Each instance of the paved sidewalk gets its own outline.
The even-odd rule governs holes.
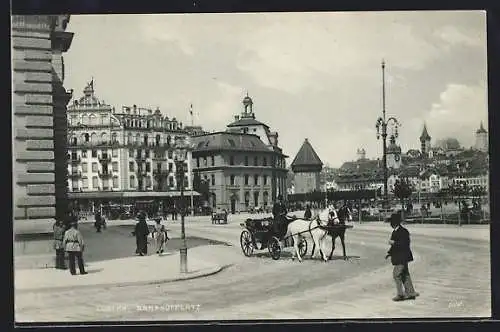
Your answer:
[[[220,246],[204,246],[190,249],[188,257],[188,266],[189,272],[185,274],[180,274],[180,258],[178,252],[167,252],[162,255],[152,254],[148,256],[138,256],[88,263],[86,267],[88,274],[72,276],[68,270],[45,269],[27,270],[21,270],[15,271],[15,291],[20,292],[67,289],[89,287],[121,286],[147,284],[156,284],[197,278],[215,274],[223,270],[227,265],[217,259],[217,253],[221,250]]]

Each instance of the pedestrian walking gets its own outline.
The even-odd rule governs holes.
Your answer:
[[[147,250],[149,230],[148,226],[146,222],[146,217],[144,212],[143,212],[139,214],[138,218],[139,220],[135,227],[134,233],[136,238],[136,243],[137,247],[136,250],[136,254],[140,255],[141,256],[147,255]]]
[[[312,214],[311,210],[310,205],[307,205],[304,213],[304,220],[310,220],[312,216]]]
[[[81,275],[87,274],[84,267],[84,263],[82,255],[85,247],[85,244],[82,236],[80,232],[77,228],[78,223],[72,220],[71,224],[71,228],[65,232],[63,242],[65,250],[68,254],[69,258],[69,266],[71,275],[76,275],[75,258],[78,262],[79,271]]]
[[[167,231],[164,225],[161,225],[161,227],[157,234],[157,252],[160,256],[164,251],[166,246],[166,244],[169,239],[167,232]]]
[[[54,248],[56,252],[56,256],[55,267],[57,269],[66,269],[65,262],[65,249],[63,241],[65,232],[66,232],[66,228],[62,220],[58,219],[53,226],[54,244]]]
[[[156,222],[153,232],[153,238],[155,242],[156,252],[158,254],[160,254],[160,250],[161,250],[164,239],[163,241],[162,236],[162,228],[164,228],[164,227],[161,223],[161,219],[157,217]]]
[[[401,225],[401,217],[399,213],[391,214],[390,220],[390,224],[393,230],[389,243],[391,246],[386,256],[386,259],[391,257],[391,262],[393,266],[393,278],[395,282],[397,294],[393,299],[393,301],[413,300],[419,295],[414,289],[409,270],[408,263],[414,260],[410,247],[410,234],[408,230]]]
[[[97,233],[101,232],[102,222],[101,218],[102,219],[101,215],[99,211],[98,210],[95,214],[95,221],[94,225]]]

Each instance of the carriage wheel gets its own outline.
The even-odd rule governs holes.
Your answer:
[[[307,240],[303,237],[301,237],[301,238],[298,245],[299,253],[300,256],[303,257],[306,255],[308,247],[307,242]]]
[[[247,230],[243,230],[240,237],[240,244],[243,252],[246,257],[248,257],[252,255],[254,249],[252,236],[250,232]]]
[[[281,252],[281,244],[278,238],[276,237],[272,237],[269,242],[268,247],[269,252],[273,260],[277,260],[280,258]]]

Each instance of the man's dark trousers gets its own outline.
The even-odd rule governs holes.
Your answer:
[[[68,251],[69,259],[69,263],[70,273],[72,274],[76,274],[75,261],[75,259],[77,259],[80,272],[80,274],[84,274],[85,272],[83,259],[82,254],[82,252],[72,251]]]
[[[404,263],[406,264],[394,265],[393,272],[393,277],[396,285],[397,291],[397,296],[410,296],[416,293],[415,292],[409,272],[408,263]],[[404,290],[402,289],[404,285]]]
[[[65,269],[65,253],[64,249],[56,249],[56,269]]]

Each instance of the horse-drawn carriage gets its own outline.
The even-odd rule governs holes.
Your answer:
[[[239,224],[244,228],[240,236],[240,243],[244,255],[248,257],[252,255],[254,250],[263,250],[268,249],[271,257],[275,260],[279,259],[281,256],[282,249],[293,245],[293,240],[290,236],[286,237],[286,223],[277,229],[273,225],[274,220],[271,216],[270,218],[256,219],[248,219],[243,223]],[[306,239],[302,237],[298,244],[299,252],[302,257],[307,251],[307,243]]]
[[[305,220],[286,216],[284,221],[275,226],[273,217],[260,219],[248,219],[240,225],[244,228],[240,236],[240,245],[245,256],[250,257],[254,250],[263,250],[268,249],[271,257],[275,260],[279,259],[283,248],[294,246],[296,254],[300,262],[307,251],[308,244],[306,238],[308,235],[313,241],[313,246],[311,256],[314,256],[314,252],[317,244],[319,247],[321,256],[325,261],[328,260],[322,248],[323,239],[328,235],[332,240],[332,248],[328,259],[332,259],[333,252],[335,247],[335,238],[340,237],[342,245],[344,259],[347,259],[345,248],[344,238],[346,229],[354,227],[345,223],[346,220],[352,221],[352,216],[349,209],[343,208],[339,209],[340,215],[339,217],[336,211],[331,208],[323,211],[320,216],[312,220]]]

